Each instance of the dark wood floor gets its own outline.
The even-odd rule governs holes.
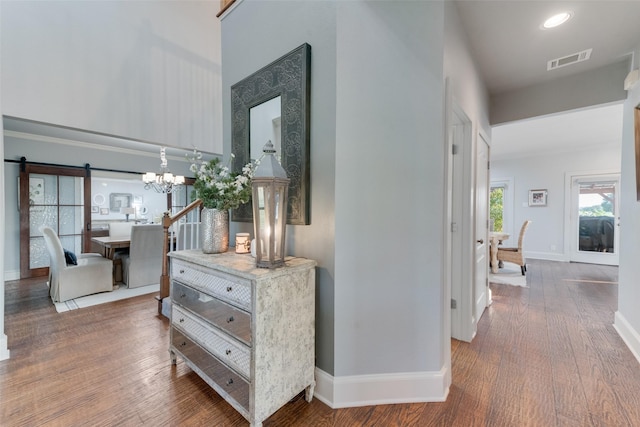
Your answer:
[[[492,284],[494,302],[480,320],[478,334],[472,344],[452,341],[453,382],[447,402],[441,403],[390,405],[332,410],[315,398],[311,404],[297,398],[264,422],[267,426],[640,426],[640,366],[612,327],[617,301],[617,267],[535,261],[528,266],[528,288]],[[6,283],[5,326],[12,358],[0,363],[0,425],[5,426],[183,426],[247,426],[247,422],[180,361],[176,368],[170,365],[168,351],[168,322],[156,314],[157,306],[153,297],[146,296],[58,314],[47,296],[47,288],[43,281],[31,280]]]

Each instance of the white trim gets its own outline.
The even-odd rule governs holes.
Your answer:
[[[314,396],[333,409],[376,405],[433,402],[444,402],[449,392],[449,370],[443,368],[439,371],[350,376],[334,377],[316,367],[316,387]]]
[[[636,359],[640,362],[640,335],[631,325],[622,314],[618,311],[616,311],[613,325],[616,330],[625,343]]]
[[[7,281],[19,280],[20,278],[20,271],[18,270],[10,270],[4,272],[4,280]]]
[[[10,355],[10,352],[7,345],[7,336],[3,334],[0,334],[0,361],[4,360],[9,359]]]

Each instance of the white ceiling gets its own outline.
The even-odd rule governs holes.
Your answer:
[[[491,160],[500,160],[554,154],[574,152],[580,150],[599,148],[606,148],[619,149],[621,145],[623,104],[615,104],[568,113],[529,119],[493,127],[492,131]]]
[[[472,0],[456,2],[461,21],[466,30],[471,49],[490,94],[493,95],[572,75],[628,59],[633,51],[640,43],[640,1],[589,0],[585,1],[503,1]],[[622,107],[618,105],[601,107],[495,126],[492,131],[492,160],[537,155],[546,152],[568,152],[595,146],[619,146],[622,126]],[[590,48],[594,49],[590,60],[551,71],[546,70],[547,61],[581,51]],[[547,17],[564,10],[573,11],[573,18],[556,29],[541,30],[540,26]]]

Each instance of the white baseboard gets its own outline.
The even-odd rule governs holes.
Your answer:
[[[635,358],[640,362],[640,335],[631,325],[622,314],[618,311],[616,311],[613,325],[616,330],[627,346],[631,351]]]
[[[20,272],[19,270],[15,270],[7,271],[5,269],[4,276],[4,280],[7,281],[19,280],[20,278]]]
[[[10,353],[7,346],[7,339],[6,335],[2,334],[0,334],[0,361],[4,360],[9,359],[10,355]]]
[[[425,372],[334,377],[316,367],[316,386],[314,396],[333,409],[374,405],[425,402],[445,402],[449,389],[450,377],[444,368],[436,372]]]

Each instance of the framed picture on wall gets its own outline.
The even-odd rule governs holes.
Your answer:
[[[95,214],[99,213],[99,207],[95,205],[94,204],[91,208],[91,213],[97,213]]]
[[[547,206],[547,189],[539,189],[537,190],[529,190],[529,200],[528,202],[529,206]]]
[[[103,215],[109,215],[109,208],[100,208],[100,214]]]

